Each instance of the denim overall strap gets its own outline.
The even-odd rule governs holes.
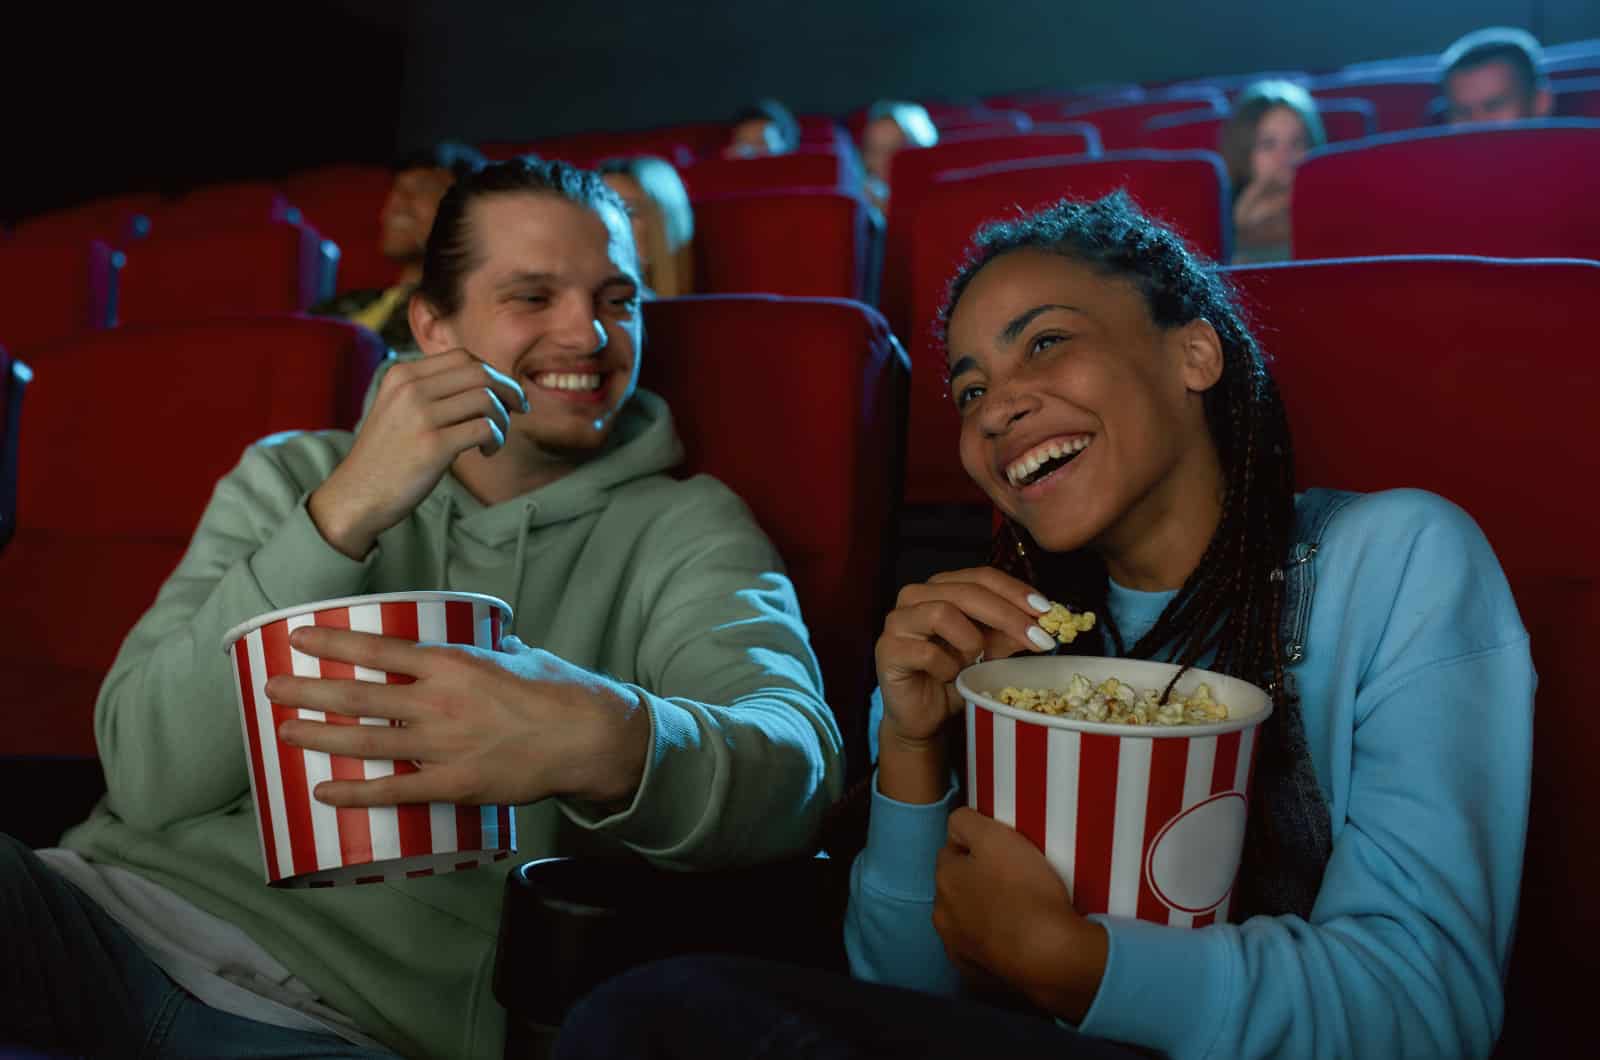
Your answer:
[[[1274,713],[1259,731],[1252,797],[1254,803],[1230,913],[1238,922],[1254,915],[1296,915],[1308,920],[1331,853],[1331,821],[1327,799],[1318,782],[1306,738],[1293,669],[1306,658],[1308,630],[1316,580],[1315,559],[1328,522],[1358,494],[1313,488],[1299,498],[1293,541],[1281,576],[1286,586],[1280,630],[1286,665],[1286,688],[1277,692]]]

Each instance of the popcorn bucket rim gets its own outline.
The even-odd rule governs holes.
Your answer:
[[[972,688],[968,678],[987,668],[1015,668],[1018,663],[1029,668],[1046,668],[1038,664],[1062,665],[1069,660],[1085,661],[1092,660],[1113,663],[1128,671],[1156,668],[1166,671],[1162,686],[1178,668],[1177,664],[1103,656],[1027,656],[985,661],[969,666],[958,674],[955,684],[969,711],[976,706],[1019,722],[1089,734],[1141,738],[1201,738],[1222,735],[1254,727],[1266,721],[1275,708],[1272,698],[1257,685],[1236,677],[1196,667],[1189,668],[1183,683],[1210,683],[1214,690],[1219,683],[1237,683],[1255,691],[1264,701],[1264,708],[1218,722],[1177,725],[1130,725],[1078,720],[1010,706]]]
[[[234,626],[223,635],[221,649],[224,654],[231,654],[234,644],[256,630],[282,620],[325,610],[385,603],[461,602],[486,604],[501,611],[504,625],[509,626],[512,619],[512,607],[500,598],[480,593],[443,590],[417,590],[352,596],[326,599],[279,609],[260,615]]]

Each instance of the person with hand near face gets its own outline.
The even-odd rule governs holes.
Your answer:
[[[1450,124],[1510,122],[1551,116],[1555,101],[1541,67],[1541,49],[1536,39],[1527,31],[1509,27],[1490,27],[1466,34],[1447,48],[1440,58],[1441,87],[1446,106],[1445,119]]]
[[[633,229],[635,245],[639,253],[644,298],[670,298],[693,293],[692,241],[695,221],[689,195],[676,169],[666,160],[646,155],[606,159],[595,165],[608,186],[624,200]]]
[[[61,849],[33,853],[0,836],[0,964],[26,976],[0,974],[0,1040],[103,1056],[159,1032],[187,1055],[374,1056],[500,1057],[506,1016],[490,992],[506,863],[431,878],[326,890],[279,890],[265,886],[232,669],[220,645],[228,627],[275,609],[364,593],[436,588],[496,594],[513,605],[514,623],[498,651],[427,644],[345,630],[302,627],[290,639],[300,653],[413,678],[402,684],[277,676],[266,691],[276,705],[403,722],[400,726],[283,721],[278,734],[289,745],[362,758],[415,760],[422,768],[406,775],[318,783],[311,795],[331,807],[437,802],[514,804],[521,861],[566,852],[630,852],[681,869],[745,864],[806,853],[841,786],[841,742],[782,562],[741,501],[711,477],[671,478],[683,452],[665,402],[637,386],[642,335],[638,265],[624,205],[594,172],[518,159],[459,178],[440,204],[409,311],[419,353],[390,360],[373,383],[358,430],[290,432],[260,441],[220,483],[183,560],[126,640],[101,692],[94,719],[109,791],[91,817],[65,835]]]
[[[1493,551],[1470,516],[1439,496],[1410,488],[1366,494],[1296,487],[1288,421],[1265,358],[1221,274],[1119,193],[1091,203],[1066,201],[983,229],[950,285],[942,320],[952,413],[961,419],[959,461],[1002,516],[991,565],[943,573],[902,590],[877,642],[876,753],[867,844],[853,865],[845,939],[855,979],[769,962],[723,957],[680,958],[639,968],[598,989],[570,1012],[557,1045],[558,1060],[733,1056],[890,1058],[1269,1057],[1488,1057],[1504,1020],[1504,982],[1516,918],[1531,773],[1533,671],[1527,635]],[[1160,660],[1227,673],[1268,691],[1275,708],[1259,730],[1243,859],[1223,918],[1201,927],[1190,910],[1168,923],[1076,911],[1067,881],[1020,832],[965,805],[964,707],[953,680],[975,660],[1052,650],[1038,620],[1054,600],[1102,619],[1063,652]]]
[[[473,147],[454,141],[442,141],[426,149],[408,153],[393,163],[394,178],[380,213],[382,254],[398,268],[394,282],[385,288],[347,291],[311,308],[312,314],[340,317],[374,330],[393,350],[409,351],[417,348],[409,324],[409,298],[421,279],[424,249],[441,199],[455,180],[482,167],[486,161]]]
[[[1220,150],[1227,168],[1233,193],[1234,264],[1284,260],[1290,256],[1290,216],[1294,170],[1310,150],[1326,142],[1324,128],[1313,100],[1301,86],[1285,81],[1263,81],[1247,87],[1234,102],[1221,134]]]
[[[893,156],[901,150],[934,146],[938,141],[938,132],[924,106],[913,102],[882,100],[873,104],[868,110],[861,138],[860,151],[866,175],[866,189],[869,200],[881,211],[887,211],[890,193]]]

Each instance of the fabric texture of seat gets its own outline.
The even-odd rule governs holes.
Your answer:
[[[1600,171],[1600,120],[1554,119],[1505,125],[1465,126],[1394,134],[1313,151],[1296,171],[1291,225],[1294,257],[1302,259],[1363,255],[1472,253],[1514,257],[1563,256],[1600,259],[1600,210],[1596,210],[1593,174]]]
[[[7,243],[12,246],[33,245],[59,245],[100,240],[114,247],[119,247],[141,236],[149,221],[149,214],[161,205],[161,197],[153,193],[133,193],[94,200],[80,205],[30,217],[17,225]]]
[[[836,191],[799,189],[787,191],[737,193],[697,198],[693,202],[695,221],[694,290],[699,293],[772,293],[781,295],[834,297],[873,302],[876,296],[876,267],[881,250],[881,220],[862,198]]]
[[[1439,93],[1436,73],[1430,70],[1425,72],[1384,74],[1343,73],[1330,75],[1315,80],[1307,87],[1314,98],[1358,98],[1369,102],[1375,107],[1378,134],[1419,128],[1429,124],[1431,109]]]
[[[1293,432],[1298,485],[1370,490],[1409,486],[1429,489],[1464,507],[1480,524],[1505,569],[1530,636],[1537,677],[1532,805],[1517,938],[1511,964],[1506,1031],[1497,1056],[1559,1055],[1588,1028],[1579,992],[1600,973],[1600,923],[1592,914],[1592,883],[1600,870],[1589,810],[1600,808],[1591,779],[1600,753],[1600,729],[1586,708],[1594,645],[1600,638],[1600,571],[1592,550],[1600,534],[1600,508],[1589,487],[1600,478],[1600,454],[1588,427],[1600,402],[1600,361],[1593,356],[1591,309],[1600,299],[1600,262],[1398,257],[1245,267],[1226,271],[1240,288],[1282,392]]]
[[[1593,119],[1600,119],[1600,76],[1552,82],[1554,115],[1558,117],[1577,117]]]
[[[124,327],[90,334],[30,355],[37,377],[30,389],[19,479],[20,524],[0,567],[0,711],[9,721],[0,741],[0,756],[94,755],[91,714],[100,681],[120,644],[180,558],[217,481],[234,466],[249,443],[280,430],[354,425],[370,374],[385,350],[374,335],[353,325],[325,319],[281,317],[144,328]]]
[[[963,472],[958,459],[959,420],[947,392],[943,353],[934,333],[935,318],[946,289],[976,230],[987,222],[1032,210],[1063,198],[1092,199],[1123,187],[1142,208],[1173,226],[1196,250],[1215,260],[1225,260],[1229,251],[1228,184],[1220,157],[1212,153],[1136,151],[1086,158],[1037,159],[1001,163],[943,174],[923,199],[913,220],[910,259],[910,350],[913,366],[909,428],[914,444],[909,447],[905,499],[912,504],[980,504],[986,498]]]
[[[262,181],[217,184],[195,188],[174,199],[166,200],[148,210],[152,233],[161,236],[207,232],[215,230],[257,226],[277,221],[300,221],[299,213],[277,185]]]
[[[109,327],[115,322],[123,254],[104,242],[87,241],[60,243],[0,244],[0,340],[22,352],[92,330]]]
[[[384,166],[345,164],[323,167],[292,174],[283,181],[283,191],[308,224],[339,247],[336,295],[349,291],[387,288],[395,282],[400,270],[381,251],[382,229],[380,215],[393,181],[393,174]]]
[[[852,780],[864,776],[866,703],[874,683],[873,649],[889,597],[888,561],[897,517],[908,364],[882,317],[869,307],[845,300],[713,294],[646,303],[641,384],[666,398],[687,451],[686,473],[710,472],[743,498],[778,549],[795,585],[832,705],[846,739],[847,773]]]
[[[830,148],[804,147],[796,151],[784,154],[735,159],[710,157],[682,169],[680,174],[691,198],[750,191],[768,191],[783,188],[807,188],[828,189],[854,194],[864,194],[864,173],[857,157],[838,153]]]
[[[1103,148],[1108,151],[1139,147],[1142,129],[1149,119],[1168,114],[1193,112],[1219,114],[1226,112],[1226,98],[1215,89],[1201,89],[1160,98],[1150,98],[1106,106],[1093,101],[1065,107],[1058,119],[1088,123],[1096,128]]]
[[[130,252],[119,282],[119,319],[126,324],[162,324],[203,319],[303,311],[332,295],[336,280],[339,250],[312,227],[301,222],[277,221],[251,226],[171,234],[160,228]]]

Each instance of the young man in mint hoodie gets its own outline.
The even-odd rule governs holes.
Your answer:
[[[520,859],[579,849],[630,849],[669,866],[710,868],[803,853],[841,782],[840,742],[790,586],[774,550],[741,502],[716,480],[669,478],[682,453],[665,403],[636,386],[641,333],[636,258],[623,206],[595,175],[555,163],[511,162],[460,180],[441,205],[410,314],[422,356],[385,366],[358,431],[292,432],[256,444],[218,487],[184,559],[125,642],[96,703],[95,726],[109,793],[59,849],[33,853],[6,839],[0,852],[0,1039],[101,1056],[137,1052],[146,1042],[189,1056],[499,1056],[505,1017],[489,992],[505,867],[362,887],[282,891],[265,886],[224,631],[258,614],[315,600],[384,591],[441,588],[497,594],[514,605],[514,633],[497,652],[430,646],[344,630],[300,629],[291,642],[307,654],[414,676],[409,686],[277,677],[268,692],[280,704],[402,720],[403,728],[285,722],[285,741],[330,752],[425,762],[416,774],[318,785],[314,796],[335,807],[439,801],[516,804]]]

